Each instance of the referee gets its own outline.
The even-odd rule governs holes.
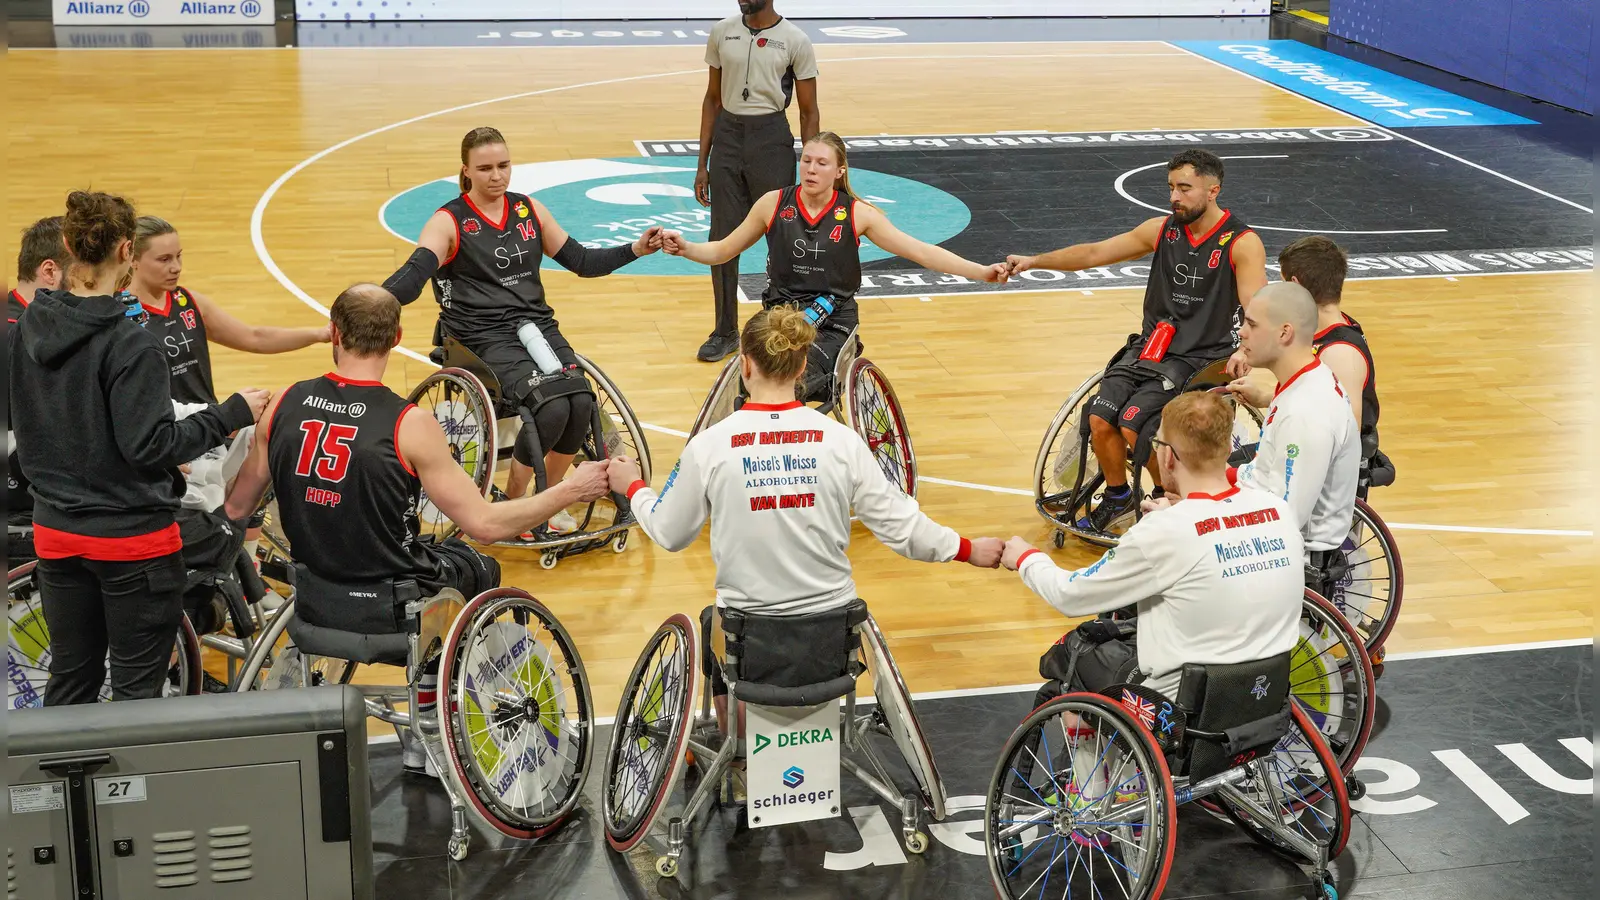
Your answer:
[[[817,63],[811,41],[801,29],[772,9],[772,0],[739,0],[740,16],[727,18],[714,25],[707,43],[708,87],[702,106],[699,161],[695,185],[697,201],[711,208],[710,239],[723,239],[743,221],[757,198],[796,183],[795,141],[785,111],[797,94],[802,137],[808,140],[820,131],[816,91]],[[739,262],[737,258],[712,269],[716,327],[698,352],[698,359],[714,363],[737,351],[739,326],[737,307]]]

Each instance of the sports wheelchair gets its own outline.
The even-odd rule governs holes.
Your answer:
[[[1116,546],[1116,537],[1125,532],[1141,515],[1137,503],[1131,511],[1108,525],[1107,534],[1078,527],[1079,520],[1087,516],[1103,492],[1105,480],[1091,446],[1088,406],[1106,372],[1104,368],[1084,381],[1055,414],[1036,457],[1034,482],[1036,511],[1054,528],[1052,539],[1057,549],[1064,547],[1067,533],[1100,547]],[[1141,485],[1161,416],[1149,417],[1128,457],[1131,490],[1142,499]],[[1259,442],[1263,419],[1262,412],[1229,396],[1236,408],[1232,447]],[[1225,371],[1227,359],[1219,359],[1199,369],[1182,385],[1182,392],[1223,388],[1232,380]],[[1121,356],[1121,349],[1106,368]]]
[[[985,809],[985,845],[991,877],[999,897],[1010,899],[1052,896],[1114,896],[1135,900],[1156,900],[1162,895],[1174,857],[1178,804],[1209,798],[1255,841],[1311,868],[1308,897],[1325,900],[1338,898],[1328,863],[1343,851],[1351,830],[1351,809],[1345,779],[1327,743],[1290,690],[1293,681],[1291,653],[1238,665],[1185,665],[1175,701],[1139,684],[1117,684],[1097,693],[1072,691],[1035,708],[1011,735],[992,776]]]
[[[491,368],[456,339],[441,332],[436,333],[436,346],[429,357],[442,368],[428,376],[411,391],[408,400],[432,414],[445,430],[453,455],[488,498],[498,466],[509,461],[525,413],[505,395]],[[576,359],[596,403],[591,429],[574,463],[626,454],[638,460],[646,482],[651,478],[650,455],[642,426],[614,383],[591,361],[579,354]],[[561,559],[610,544],[615,553],[626,549],[630,529],[636,524],[625,497],[613,493],[605,505],[596,500],[572,511],[579,526],[575,532],[563,535],[540,525],[532,541],[510,540],[498,546],[541,550],[541,566],[552,569]],[[442,540],[459,529],[424,497],[418,515],[424,528]],[[548,487],[542,448],[534,454],[534,491]]]
[[[880,368],[860,355],[863,348],[858,336],[859,327],[850,331],[836,359],[830,393],[816,409],[854,428],[866,442],[887,478],[909,496],[916,497],[918,483],[917,463],[903,409],[894,390]],[[742,406],[747,393],[742,383],[740,355],[736,353],[725,365],[697,414],[690,432],[691,437],[723,419]]]
[[[593,716],[588,680],[574,642],[552,613],[524,591],[506,586],[489,590],[468,601],[451,588],[425,598],[414,581],[390,579],[376,584],[344,585],[318,579],[302,566],[293,565],[294,597],[275,612],[243,662],[234,690],[288,689],[326,684],[354,684],[364,696],[368,714],[394,726],[404,748],[420,748],[431,769],[438,770],[453,811],[447,854],[459,862],[468,852],[467,809],[501,835],[533,840],[555,831],[578,804],[592,754]],[[357,604],[392,610],[397,631],[377,634],[341,630],[309,622],[301,613]],[[385,685],[353,682],[359,665],[400,666],[404,672],[404,683]],[[419,694],[423,676],[437,665],[439,706],[426,709]]]
[[[923,817],[939,821],[946,815],[946,793],[908,692],[879,629],[861,601],[843,609],[807,616],[772,617],[731,610],[706,611],[705,621],[718,614],[727,643],[721,671],[727,683],[729,729],[739,719],[738,703],[746,703],[747,728],[768,712],[781,722],[815,715],[830,721],[839,738],[829,749],[838,754],[837,763],[901,812],[904,847],[921,855],[930,847]],[[620,853],[660,834],[657,826],[691,757],[693,787],[665,821],[666,852],[655,861],[658,876],[674,878],[695,817],[725,794],[744,740],[722,731],[711,714],[711,679],[701,671],[702,651],[697,624],[680,613],[669,618],[653,635],[626,682],[606,757],[602,802],[607,842]],[[765,778],[753,768],[782,766],[794,757],[756,756],[773,741],[757,732],[749,752],[751,804],[761,803],[754,794]],[[884,765],[872,735],[890,740],[910,773],[909,788]],[[857,710],[857,678],[872,675],[876,703],[870,711]],[[746,809],[749,825],[778,824],[760,810],[778,808],[788,796],[776,796],[764,806]],[[839,816],[842,804],[831,797],[832,805],[810,815],[779,817],[784,822]],[[779,795],[793,791],[792,769],[784,771]],[[704,678],[699,715],[695,716],[695,683]],[[816,771],[803,771],[808,787],[816,784]],[[843,697],[843,720],[834,717]]]

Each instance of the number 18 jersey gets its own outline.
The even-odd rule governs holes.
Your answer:
[[[396,447],[400,419],[412,405],[379,382],[351,381],[333,374],[295,384],[285,391],[269,427],[268,461],[282,525],[295,559],[321,578],[345,584],[409,577],[431,578],[436,571],[433,558],[420,542],[417,513],[422,483]]]

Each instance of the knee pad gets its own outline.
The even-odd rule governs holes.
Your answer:
[[[551,447],[556,453],[575,454],[582,448],[584,438],[588,436],[593,423],[595,408],[595,398],[589,393],[573,393],[564,398],[568,408],[568,412],[564,427],[559,436],[552,441]]]

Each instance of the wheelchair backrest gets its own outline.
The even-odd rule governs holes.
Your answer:
[[[725,640],[725,671],[735,693],[741,700],[767,706],[810,706],[838,698],[848,692],[861,672],[857,628],[868,619],[866,604],[858,599],[844,608],[803,616],[765,616],[732,609],[720,609]]]
[[[1289,730],[1290,654],[1286,653],[1263,660],[1237,664],[1185,664],[1178,694],[1178,706],[1186,713],[1186,737],[1191,746],[1185,769],[1192,783],[1243,764],[1272,749]]]
[[[860,346],[858,340],[859,325],[851,329],[836,359],[834,371],[834,383],[836,391],[842,391],[847,383],[848,374],[859,356]]]
[[[420,586],[412,579],[386,579],[382,581],[358,584],[344,583],[325,578],[313,572],[298,561],[294,566],[294,585],[296,593],[296,617],[316,627],[357,634],[380,635],[402,633],[408,630],[407,606],[421,598]]]

